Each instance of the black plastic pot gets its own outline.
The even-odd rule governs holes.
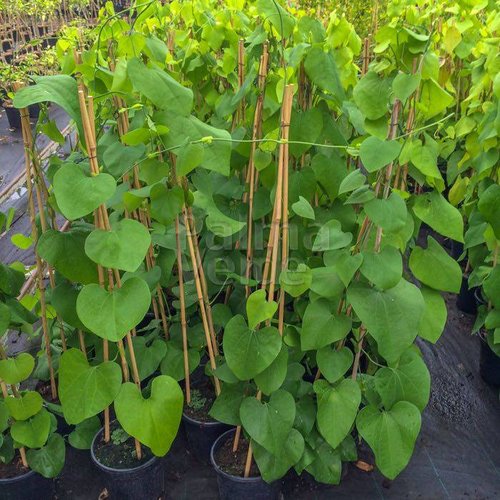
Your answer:
[[[9,106],[4,106],[4,107],[7,117],[10,129],[14,129],[16,130],[21,129],[21,116],[19,110],[13,107]]]
[[[154,457],[135,468],[117,469],[103,465],[97,459],[94,451],[96,443],[101,439],[104,429],[101,429],[96,435],[93,440],[91,448],[91,457],[94,464],[103,474],[106,479],[106,487],[109,493],[110,498],[124,500],[156,500],[165,495],[165,479],[162,459]]]
[[[456,303],[458,309],[463,312],[470,314],[477,314],[477,301],[475,296],[476,288],[478,287],[474,287],[470,290],[468,286],[468,281],[467,277],[463,277],[460,291],[457,296]]]
[[[480,361],[480,374],[483,380],[487,383],[494,386],[500,386],[500,357],[496,355],[485,340],[481,340]]]
[[[278,481],[268,484],[260,477],[253,477],[245,478],[231,475],[222,470],[216,462],[215,457],[217,451],[228,439],[232,439],[234,434],[235,430],[231,429],[220,436],[213,445],[211,450],[210,457],[212,465],[216,471],[219,491],[219,500],[273,500],[278,498],[280,494],[281,483]]]
[[[232,426],[215,421],[210,421],[206,422],[197,420],[190,417],[183,413],[182,418],[184,426],[186,437],[190,451],[198,461],[206,464],[210,464],[210,456],[212,447],[217,438],[229,430],[233,430]]]
[[[12,478],[4,479],[0,479],[0,498],[3,500],[50,500],[54,498],[54,487],[55,483],[52,479],[48,479],[33,471],[30,470],[23,474]]]
[[[229,430],[233,430],[232,426],[218,422],[202,422],[190,417],[183,413],[182,416],[182,421],[184,425],[184,429],[190,452],[200,463],[210,464],[210,454],[212,446],[218,437]]]

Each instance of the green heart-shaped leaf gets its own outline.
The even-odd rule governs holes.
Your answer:
[[[374,337],[377,342],[380,354],[388,361],[396,361],[401,355],[413,342],[416,337],[425,305],[420,290],[414,285],[402,279],[395,287],[381,292],[364,284],[353,284],[348,288],[347,297],[355,312],[367,328],[369,333]]]
[[[288,348],[283,344],[281,351],[271,365],[262,372],[255,376],[255,382],[260,390],[265,394],[269,395],[281,387],[286,377],[288,365]]]
[[[37,245],[39,255],[65,277],[71,281],[85,284],[98,282],[97,268],[94,262],[85,254],[85,240],[89,234],[88,231],[76,228],[74,228],[66,232],[63,232],[50,229],[41,235]]]
[[[440,193],[434,191],[417,197],[413,208],[415,215],[437,232],[452,239],[460,242],[464,242],[463,235],[464,225],[462,215],[458,209],[450,204]]]
[[[151,387],[151,395],[148,399],[144,399],[140,391],[134,383],[124,383],[115,401],[115,407],[117,418],[124,430],[143,444],[149,447],[156,456],[165,456],[177,434],[181,419],[184,398],[183,393],[176,381],[170,377],[163,375],[154,378]]]
[[[393,232],[400,230],[406,225],[407,215],[407,211],[405,202],[397,193],[393,192],[387,199],[376,198],[364,204],[364,206],[366,213],[371,220],[386,231]]]
[[[68,435],[68,442],[73,448],[80,449],[90,449],[93,439],[102,426],[99,416],[95,416],[85,420],[74,427],[76,428]]]
[[[58,476],[64,466],[65,460],[65,454],[66,448],[64,439],[58,434],[54,433],[49,438],[46,445],[38,450],[31,449],[27,451],[27,459],[29,467],[34,471],[47,478],[54,478]]]
[[[274,454],[270,453],[256,442],[252,440],[252,448],[254,453],[255,459],[262,477],[268,483],[279,479],[283,477],[289,469],[297,463],[303,455],[305,446],[304,439],[300,432],[292,428],[279,454]]]
[[[338,380],[343,377],[343,376],[351,366],[354,358],[352,351],[348,348],[344,347],[338,351],[333,349],[329,345],[317,351],[317,358],[318,367],[323,375],[330,383],[334,383]]]
[[[8,384],[17,384],[27,379],[33,370],[35,363],[33,356],[27,353],[21,353],[15,358],[8,358],[0,361],[0,379],[1,379]]]
[[[288,269],[281,272],[279,281],[282,288],[293,297],[298,297],[310,288],[312,281],[312,271],[307,265],[300,263],[295,270]]]
[[[23,421],[17,421],[12,424],[11,429],[11,435],[14,440],[24,446],[31,448],[41,448],[47,441],[51,425],[51,421],[50,414],[44,409],[43,409],[29,420]]]
[[[71,424],[77,424],[101,412],[111,404],[120,390],[122,375],[119,365],[113,362],[107,362],[94,366],[90,366],[82,352],[74,348],[68,350],[61,355],[59,370],[59,396],[66,421]]]
[[[437,291],[424,286],[419,291],[421,291],[425,304],[425,309],[421,321],[419,329],[419,336],[433,343],[437,342],[443,331],[447,320],[447,309],[445,301],[441,294]]]
[[[149,346],[147,343],[147,339],[141,336],[137,336],[132,338],[132,342],[134,347],[135,356],[140,378],[141,381],[153,374],[158,368],[167,351],[167,345],[164,340],[156,338]],[[129,352],[127,349],[127,359],[130,359]]]
[[[262,446],[268,451],[276,455],[280,454],[285,443],[292,428],[295,417],[295,402],[293,396],[285,390],[278,390],[271,395],[269,402],[261,402],[254,397],[245,398],[242,403],[240,409],[240,417],[243,426],[253,440]]]
[[[230,320],[226,326],[223,339],[223,343],[225,358],[229,367],[240,380],[249,380],[266,369],[274,360],[278,355],[281,349],[282,341],[281,337],[277,329],[273,327],[267,327],[257,330],[253,330],[249,329],[242,315],[237,315]]]
[[[65,164],[55,173],[53,185],[54,192],[58,206],[64,216],[69,220],[75,220],[85,216],[91,213],[102,204],[106,202],[114,194],[116,187],[116,181],[111,175],[103,173],[95,176],[88,175],[87,171],[84,166],[75,164]]]
[[[50,303],[55,309],[61,319],[75,328],[82,330],[87,330],[78,317],[76,309],[76,303],[79,292],[79,290],[67,282],[63,282],[55,287],[50,294]]]
[[[86,285],[81,291],[77,299],[77,313],[83,324],[91,331],[102,338],[115,342],[122,339],[130,330],[140,323],[149,309],[151,297],[148,285],[145,281],[136,276],[124,282],[122,288],[106,291],[96,284]]]
[[[390,479],[394,479],[407,465],[412,455],[416,439],[419,433],[421,425],[421,416],[417,406],[405,401],[400,401],[393,406],[391,410],[380,412],[375,406],[369,405],[361,410],[356,420],[356,425],[360,434],[373,450],[377,466],[384,475]]]
[[[351,379],[344,379],[334,387],[331,386],[325,381],[320,380],[314,383],[314,388],[318,395],[318,408],[317,421],[319,431],[332,448],[337,448],[339,445],[349,433],[357,415],[359,406],[361,402],[361,391],[357,382]]]
[[[457,261],[449,256],[447,252],[443,249],[435,239],[429,236],[427,240],[427,248],[423,249],[418,246],[414,248],[410,256],[409,263],[410,268],[413,274],[419,281],[432,288],[443,291],[458,293],[460,290],[462,282],[462,271]]]
[[[247,299],[246,308],[248,320],[248,325],[250,329],[254,329],[261,322],[271,319],[274,315],[278,307],[277,303],[273,301],[268,302],[266,291],[261,289],[252,293]]]
[[[299,196],[299,201],[295,202],[292,206],[293,211],[299,216],[306,219],[315,220],[315,213],[313,208],[307,200],[301,196]]]
[[[29,391],[18,397],[9,397],[5,399],[5,403],[12,417],[16,420],[26,420],[39,412],[43,405],[43,400],[40,394],[34,391]]]
[[[363,262],[361,266],[361,273],[372,283],[379,288],[384,289],[388,289],[396,286],[401,279],[403,270],[402,258],[400,252],[395,248],[391,246],[386,246],[379,252],[363,252]]]
[[[318,252],[343,248],[350,244],[352,240],[352,234],[350,233],[343,232],[341,228],[341,223],[336,219],[331,220],[321,227],[317,235],[312,248],[313,252]]]
[[[407,401],[414,404],[422,412],[429,401],[430,391],[430,375],[426,365],[422,358],[414,349],[409,348],[401,357],[396,367],[384,367],[378,370],[375,375],[375,386],[382,399],[385,408],[390,409],[396,403],[400,401]]]
[[[104,267],[120,269],[126,271],[132,272],[136,271],[143,261],[151,243],[151,237],[147,228],[141,223],[135,220],[129,219],[123,219],[112,226],[111,231],[107,231],[98,229],[92,232],[88,237],[85,243],[85,251],[92,260]]]
[[[141,144],[134,146],[125,146],[119,142],[115,142],[105,149],[103,156],[103,162],[107,171],[117,179],[121,177],[132,169],[138,160],[142,158],[145,152],[145,146]]]
[[[368,172],[375,172],[388,165],[397,158],[401,150],[401,145],[399,142],[390,140],[382,140],[375,136],[371,136],[362,142],[360,149],[360,157],[363,164]]]
[[[302,350],[308,350],[319,349],[344,338],[350,330],[352,325],[351,318],[343,314],[337,314],[336,310],[337,306],[324,299],[319,299],[309,304],[305,310],[300,337]]]

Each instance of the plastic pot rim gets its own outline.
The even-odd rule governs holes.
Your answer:
[[[142,470],[147,468],[159,459],[159,457],[154,456],[150,458],[147,462],[143,463],[136,467],[132,468],[115,468],[107,466],[103,464],[99,461],[95,455],[94,450],[95,445],[96,441],[101,435],[105,431],[103,426],[96,434],[93,439],[90,449],[92,461],[101,469],[107,472],[116,473],[128,473]]]
[[[231,434],[236,433],[234,428],[227,431],[217,438],[212,446],[210,453],[210,460],[212,465],[217,473],[229,480],[234,482],[245,483],[249,484],[250,483],[265,482],[261,476],[244,478],[245,477],[235,476],[230,474],[221,469],[221,467],[216,463],[214,455],[215,450],[216,450],[221,442]],[[274,483],[265,483],[271,485]]]
[[[29,469],[29,470],[22,474],[9,478],[0,478],[0,485],[10,484],[13,483],[20,482],[24,480],[33,475],[37,474],[41,476],[41,477],[45,477],[43,476],[42,476],[32,469]]]
[[[216,421],[201,421],[193,418],[189,416],[183,411],[182,416],[182,420],[186,421],[189,423],[201,426],[215,427],[221,425],[228,425],[221,422],[214,420]]]

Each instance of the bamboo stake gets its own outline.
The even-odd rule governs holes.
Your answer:
[[[284,90],[281,118],[281,137],[282,141],[280,145],[278,165],[278,173],[274,207],[275,206],[269,241],[272,241],[271,248],[268,244],[268,255],[270,247],[272,250],[271,273],[268,294],[268,300],[273,300],[275,287],[279,245],[279,238],[280,224],[283,219],[282,230],[282,269],[286,268],[288,264],[288,191],[288,145],[289,131],[293,99],[293,85],[287,85]],[[280,299],[279,324],[279,329],[280,335],[283,334],[284,300],[284,292],[281,291]],[[249,477],[253,454],[251,442],[248,449],[244,473],[244,477]],[[233,450],[237,445],[236,436],[240,437],[237,429],[233,446]],[[260,402],[262,395],[260,389],[256,397]],[[266,280],[262,280],[262,288],[265,289]]]
[[[248,201],[247,238],[246,266],[245,277],[247,281],[250,279],[253,263],[253,208],[256,178],[256,172],[254,160],[257,145],[256,141],[260,138],[260,134],[262,121],[262,114],[268,67],[268,46],[266,42],[264,46],[263,53],[260,59],[258,86],[259,90],[254,117],[252,136],[252,142],[248,170],[249,177],[247,183],[249,188]],[[250,286],[247,284],[245,287],[246,298],[250,295]],[[246,192],[242,201],[246,202]]]
[[[24,145],[27,150],[31,160],[31,164],[33,171],[33,182],[35,189],[42,232],[42,234],[46,232],[48,228],[45,212],[45,208],[46,204],[42,193],[42,183],[46,193],[47,189],[43,180],[37,154],[34,143],[29,116],[29,112],[21,113],[21,118],[22,132]],[[57,319],[59,326],[62,348],[66,352],[67,346],[62,319],[57,313]],[[54,270],[51,265],[47,263],[48,272],[51,289],[55,288]],[[17,84],[15,86],[16,91],[20,88]]]
[[[84,87],[80,83],[79,97],[80,108],[91,169],[95,175],[99,175],[99,167],[97,163],[95,129],[95,125],[93,111],[93,98],[89,95],[89,106],[87,109],[84,93]],[[140,380],[135,357],[135,353],[130,332],[127,332],[127,339],[132,368],[132,371],[135,383],[140,387]],[[97,214],[97,220],[100,228],[108,231],[111,229],[107,212],[105,205],[103,203],[96,212]],[[108,270],[108,280],[111,291],[113,287],[113,273],[115,273],[116,285],[119,289],[121,286],[120,276],[117,270]],[[105,440],[109,435],[109,407],[105,411]],[[135,439],[136,452],[139,460],[142,458],[142,452],[140,442]],[[103,344],[103,357],[109,357],[107,342]],[[124,349],[121,349],[122,354]]]
[[[383,189],[383,199],[387,199],[390,193],[391,181],[394,162],[393,160],[385,169],[385,175],[380,177],[377,182],[376,191],[377,195],[379,191],[385,177],[384,191]],[[391,115],[391,120],[388,133],[388,139],[392,140],[396,137],[398,121],[401,108],[401,102],[397,99],[394,103]],[[360,328],[360,337],[357,345],[358,349],[355,355],[351,376],[354,381],[357,377],[357,372],[359,367],[363,344],[366,333],[366,329],[363,324]],[[380,250],[382,235],[382,229],[379,225],[376,230],[375,242],[374,247],[375,252],[379,252]]]
[[[185,377],[185,383],[186,401],[188,405],[191,401],[190,373],[188,352],[187,329],[184,284],[181,246],[179,230],[179,219],[176,215],[175,223],[176,243],[178,276],[179,282],[179,295],[180,305],[181,325],[183,348],[184,371]]]
[[[216,369],[216,364],[212,340],[204,301],[201,282],[199,273],[191,228],[187,213],[186,207],[183,207],[183,217],[187,235],[187,239],[191,258],[193,269],[196,290],[206,339],[210,364],[213,371]],[[217,397],[220,393],[220,383],[217,377],[214,374],[214,380],[215,390]]]
[[[57,390],[55,380],[55,374],[52,360],[52,356],[48,326],[43,267],[42,260],[39,255],[36,247],[38,240],[38,230],[36,222],[36,212],[33,189],[33,180],[31,168],[31,159],[29,151],[25,146],[25,161],[28,201],[31,225],[32,235],[35,246],[35,254],[37,281],[39,296],[41,313],[42,329],[45,346],[50,377],[51,395],[53,400],[57,400]],[[29,115],[27,107],[20,110],[22,120],[29,122]],[[26,142],[25,130],[23,126],[23,135]]]

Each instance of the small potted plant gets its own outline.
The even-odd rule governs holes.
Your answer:
[[[499,293],[500,287],[500,268],[498,264],[500,245],[500,234],[498,205],[500,205],[500,186],[487,180],[480,185],[476,205],[470,217],[468,230],[466,234],[466,241],[471,241],[471,235],[477,235],[468,249],[469,261],[473,269],[469,277],[469,286],[476,289],[475,295],[477,299],[477,317],[474,326],[473,333],[479,333],[480,339],[480,374],[488,384],[500,386],[500,359],[499,355],[500,335],[500,315],[498,311],[500,307]]]
[[[25,383],[31,375],[35,364],[34,358],[29,353],[22,353],[14,357],[8,356],[4,348],[0,346],[0,383],[2,395],[0,402],[0,428],[2,444],[0,448],[0,486],[2,498],[13,500],[24,496],[51,499],[54,493],[54,483],[51,479],[56,477],[62,469],[65,461],[65,441],[55,430],[57,426],[54,418],[47,409],[41,396],[35,391],[24,389],[21,384]],[[0,263],[3,278],[0,291],[0,317],[2,318],[0,335],[4,336],[9,329],[22,329],[27,331],[36,319],[16,298],[24,280],[24,273]]]

